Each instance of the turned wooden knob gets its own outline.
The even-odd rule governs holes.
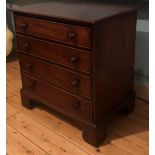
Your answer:
[[[26,42],[23,46],[23,49],[27,49],[25,50],[29,49],[30,45],[27,43]]]
[[[25,23],[21,23],[20,22],[19,27],[21,30],[26,30],[27,26]]]
[[[74,79],[71,83],[72,86],[75,87],[79,85],[80,82],[77,78],[75,81]]]
[[[76,65],[77,64],[79,60],[78,57],[74,56],[70,58],[70,60],[71,64]]]
[[[29,63],[25,65],[25,69],[31,69],[32,68],[32,64],[30,63]]]
[[[71,40],[76,38],[76,34],[74,32],[70,32],[69,34],[68,32],[68,38]]]
[[[37,84],[35,82],[31,82],[27,84],[26,87],[27,88],[31,88],[35,86]]]
[[[80,104],[79,100],[78,102],[74,103],[74,106],[77,110],[79,108],[81,104]]]

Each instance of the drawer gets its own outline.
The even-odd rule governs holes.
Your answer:
[[[92,118],[92,104],[89,102],[75,96],[70,95],[70,94],[65,92],[46,83],[42,81],[28,76],[24,74],[21,74],[22,79],[23,89],[30,97],[41,102],[46,105],[53,108],[62,113],[69,115],[73,115],[83,118],[81,119],[91,120]]]
[[[22,35],[17,35],[16,37],[18,48],[21,52],[37,57],[42,58],[47,60],[52,61],[56,63],[70,67],[77,70],[85,72],[90,73],[91,67],[91,63],[90,52],[88,52],[81,50],[60,45],[50,42],[40,40],[29,37],[25,37]]]
[[[27,73],[36,77],[37,78],[45,81],[52,84],[65,90],[71,91],[71,92],[76,94],[77,95],[81,95],[86,97],[90,97],[91,85],[91,81],[89,77],[73,72],[53,64],[47,63],[41,60],[20,54],[19,57],[20,64],[21,68],[21,71],[23,71]]]
[[[58,23],[45,20],[35,19],[36,18],[31,18],[20,16],[14,16],[15,26],[16,32],[19,32],[32,35],[38,37],[40,37],[46,39],[58,41],[69,44],[75,46],[86,48],[90,48],[90,32],[89,28],[78,26],[66,24]]]

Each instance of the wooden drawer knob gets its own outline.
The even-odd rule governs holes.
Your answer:
[[[75,87],[79,85],[80,81],[81,80],[75,79],[77,80],[73,80],[71,83],[72,86]]]
[[[26,88],[31,88],[35,86],[37,84],[35,82],[31,82],[27,84]]]
[[[77,64],[79,60],[78,57],[74,56],[70,58],[70,60],[71,64],[76,65]]]
[[[27,26],[25,23],[21,23],[20,22],[19,27],[21,30],[26,30]]]
[[[29,63],[25,65],[25,69],[31,69],[32,68],[32,64],[30,63]]]
[[[79,101],[75,103],[74,104],[75,109],[79,109],[79,108],[81,105]]]
[[[30,45],[27,43],[26,42],[23,46],[23,50],[24,49],[26,50],[30,48]]]
[[[68,38],[71,40],[76,38],[76,34],[73,32],[69,32],[68,34]]]

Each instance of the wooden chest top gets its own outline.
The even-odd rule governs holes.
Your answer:
[[[56,18],[64,20],[78,21],[86,23],[95,23],[101,20],[120,14],[130,12],[136,10],[137,10],[137,6],[127,5],[114,5],[108,4],[90,3],[83,3],[79,2],[71,3],[63,2],[65,3],[55,2],[48,2],[44,3],[41,3],[28,5],[20,7],[14,7],[11,9],[15,12],[25,13],[33,15],[48,17],[52,18]]]

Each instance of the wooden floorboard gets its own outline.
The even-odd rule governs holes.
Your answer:
[[[30,141],[25,137],[19,133],[14,129],[8,125],[7,126],[7,143],[6,141],[7,150],[6,154],[9,155],[45,155],[46,153],[46,152]]]
[[[72,155],[148,155],[148,137],[149,139],[148,130],[149,117],[148,114],[149,111],[148,104],[146,101],[140,99],[136,99],[136,107],[134,112],[130,115],[126,115],[118,114],[115,118],[110,121],[108,128],[108,136],[104,143],[98,148],[94,148],[94,147],[86,143],[82,138],[82,134],[81,130],[76,127],[73,122],[67,120],[58,114],[54,113],[53,111],[49,111],[46,107],[41,106],[37,107],[32,110],[29,110],[21,106],[20,92],[21,84],[18,61],[13,61],[15,62],[7,63],[7,124],[7,155]]]

